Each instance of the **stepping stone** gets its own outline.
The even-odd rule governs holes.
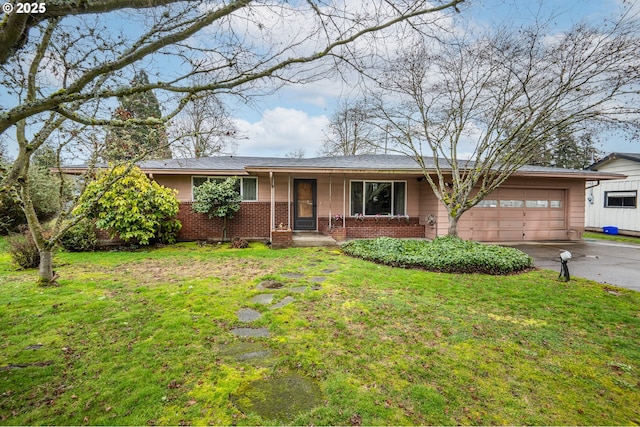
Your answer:
[[[322,288],[323,287],[319,284],[315,285],[310,288],[313,290],[321,290]]]
[[[267,328],[233,328],[230,332],[237,336],[242,337],[262,337],[267,338],[271,336]]]
[[[303,293],[307,290],[307,286],[298,286],[288,289],[292,292],[297,293]]]
[[[228,357],[234,360],[258,363],[262,364],[271,362],[273,361],[268,360],[273,354],[271,350],[265,347],[263,344],[255,342],[237,342],[227,346],[221,347],[219,353],[223,357]]]
[[[284,287],[284,285],[280,282],[273,280],[269,280],[261,282],[257,285],[257,289],[259,290],[272,289],[280,289]]]
[[[314,381],[295,373],[290,373],[280,377],[260,379],[240,387],[237,394],[230,396],[232,403],[244,413],[254,412],[263,418],[267,423],[280,424],[287,424],[293,422],[296,416],[304,412],[308,412],[317,407],[323,405],[324,397],[318,384]]]
[[[319,283],[324,282],[326,279],[326,277],[320,276],[315,276],[310,279],[312,282]]]
[[[286,296],[286,297],[282,299],[282,300],[270,307],[270,310],[278,309],[283,307],[291,303],[295,300],[294,298],[290,296]]]
[[[304,274],[300,273],[282,273],[281,276],[292,279],[296,279],[304,277]]]
[[[243,361],[255,359],[265,359],[271,356],[271,352],[267,350],[259,350],[257,351],[244,353],[237,356],[235,360],[242,361]]]
[[[43,347],[43,345],[41,344],[32,344],[34,345],[30,345],[25,348],[27,350],[37,350]]]
[[[321,273],[325,274],[329,274],[334,272],[337,270],[335,269],[327,268],[329,269],[325,269],[321,270]]]
[[[261,313],[255,310],[248,308],[242,308],[237,311],[237,315],[238,319],[242,322],[251,322],[259,319],[262,315]]]
[[[251,300],[251,302],[259,304],[268,305],[272,303],[274,296],[274,294],[261,294],[254,296]]]

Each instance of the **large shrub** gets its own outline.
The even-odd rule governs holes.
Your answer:
[[[127,242],[133,241],[145,246],[153,240],[163,243],[174,243],[181,224],[175,217],[179,209],[179,203],[176,197],[177,191],[160,185],[156,182],[151,180],[137,167],[126,173],[125,166],[118,166],[111,170],[102,172],[97,179],[89,184],[80,198],[78,207],[74,210],[75,214],[87,214],[89,218],[94,219],[97,227],[108,231],[111,237],[118,237]],[[115,177],[121,176],[125,175],[113,183]]]
[[[371,240],[356,240],[349,242],[342,246],[343,251],[352,256],[393,266],[422,268],[432,271],[455,273],[507,274],[523,270],[532,267],[534,261],[528,255],[516,249],[464,240],[456,237],[438,237],[432,241],[408,240],[383,237]]]

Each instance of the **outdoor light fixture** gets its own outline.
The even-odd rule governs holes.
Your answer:
[[[566,282],[570,281],[570,275],[567,262],[573,257],[569,251],[564,251],[560,254],[561,262],[561,270],[558,278],[563,277]]]

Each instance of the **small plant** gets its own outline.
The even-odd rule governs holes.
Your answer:
[[[365,216],[361,213],[356,213],[354,216],[356,221],[364,222],[365,218]]]
[[[249,242],[244,239],[238,237],[234,237],[231,244],[231,248],[238,249],[245,249],[249,247]]]
[[[239,184],[238,177],[231,177],[222,182],[208,181],[199,186],[194,189],[194,202],[191,209],[195,212],[207,214],[209,218],[222,218],[223,222],[222,239],[225,240],[227,231],[227,220],[233,218],[234,214],[240,210],[241,198],[240,194],[237,189]]]
[[[23,225],[19,227],[20,233],[10,235],[7,239],[9,246],[9,252],[12,259],[20,268],[25,269],[34,268],[38,267],[40,260],[40,254],[31,234],[27,227]]]
[[[98,240],[95,229],[94,222],[87,219],[84,219],[67,231],[60,241],[63,248],[70,252],[85,252],[94,251],[98,244]]]
[[[377,224],[381,218],[381,215],[380,214],[376,214],[375,216],[375,220]]]

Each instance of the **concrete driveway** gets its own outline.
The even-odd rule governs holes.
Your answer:
[[[536,267],[554,270],[560,273],[560,253],[566,250],[572,253],[572,258],[568,265],[571,276],[587,278],[605,284],[609,284],[640,291],[640,245],[592,240],[586,240],[579,242],[535,243],[511,244],[507,245],[521,250],[531,256],[534,260]]]

